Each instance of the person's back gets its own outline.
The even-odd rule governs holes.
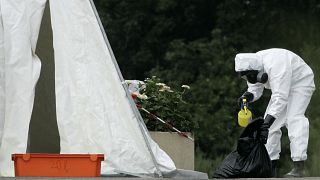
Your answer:
[[[256,54],[261,57],[262,61],[262,64],[266,72],[267,70],[271,68],[276,68],[272,66],[274,64],[270,61],[289,61],[289,63],[292,75],[291,76],[291,89],[293,88],[306,87],[315,87],[313,79],[314,79],[314,75],[311,69],[300,56],[288,50],[284,49],[276,48],[271,48],[273,49],[268,49],[260,51],[259,50]],[[279,70],[284,70],[285,67],[279,67],[278,66]],[[285,58],[276,58],[278,57],[287,57]]]

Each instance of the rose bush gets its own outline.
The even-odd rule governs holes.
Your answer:
[[[191,114],[189,110],[191,107],[189,103],[184,99],[184,97],[190,89],[190,87],[186,85],[182,85],[180,88],[174,89],[162,82],[161,82],[160,78],[154,76],[151,78],[147,78],[144,80],[144,84],[140,84],[140,90],[133,95],[136,97],[136,103],[150,112],[155,115],[167,122],[181,131],[186,132],[192,132],[197,127],[197,123],[193,119]],[[147,113],[143,111],[140,111],[143,118],[147,126],[150,131],[171,131],[166,125],[155,119]]]

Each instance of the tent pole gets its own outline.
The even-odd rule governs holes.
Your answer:
[[[136,105],[132,99],[130,98],[131,96],[130,92],[129,92],[127,84],[125,82],[117,62],[113,52],[106,33],[104,29],[103,25],[99,16],[93,0],[89,0],[93,11],[95,15],[99,25],[101,31],[103,35],[104,40],[107,46],[111,56],[112,61],[116,69],[121,82],[123,87],[125,91],[131,107],[137,119],[141,132],[146,143],[146,145],[152,158],[154,164],[158,175],[159,177],[163,177],[155,157],[153,153],[149,142],[147,137],[146,132],[148,131],[146,127],[142,117],[136,106]]]

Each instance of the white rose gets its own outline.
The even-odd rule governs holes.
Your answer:
[[[186,89],[190,89],[190,86],[186,85],[182,85],[181,87]]]

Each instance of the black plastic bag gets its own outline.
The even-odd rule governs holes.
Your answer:
[[[271,177],[272,173],[272,169],[271,162],[270,158],[264,144],[259,141],[260,127],[263,122],[263,118],[257,118],[250,123],[245,129],[242,133],[238,141],[237,149],[229,154],[224,160],[214,173],[214,178],[266,178]]]

